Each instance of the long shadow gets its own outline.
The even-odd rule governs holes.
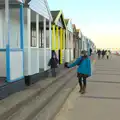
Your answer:
[[[114,73],[115,74],[111,73],[104,73],[94,72],[93,76],[94,75],[111,75],[120,76],[120,74]]]
[[[114,84],[112,83],[116,84],[120,84],[120,82],[110,81],[105,81],[93,80],[88,80],[88,82],[101,83],[110,83]]]
[[[97,71],[115,71],[116,72],[120,71],[120,70],[112,69],[94,69]]]
[[[82,96],[80,97],[84,98],[97,99],[112,100],[120,100],[120,97],[110,97],[98,96]]]
[[[116,70],[120,70],[120,68],[116,67],[116,68],[111,67],[109,68],[110,67],[100,66],[102,67],[98,66],[95,66],[96,69],[103,69],[103,68]]]

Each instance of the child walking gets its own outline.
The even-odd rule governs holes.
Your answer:
[[[75,66],[78,66],[77,71],[77,75],[79,83],[80,89],[79,93],[80,92],[82,94],[84,94],[86,91],[87,82],[87,78],[91,76],[91,61],[87,54],[87,51],[83,51],[82,50],[81,55],[76,61],[71,64],[64,65],[68,68],[71,68]]]
[[[57,58],[55,51],[52,51],[52,56],[48,64],[48,66],[50,66],[51,67],[52,77],[56,77],[56,68],[58,67],[59,61]]]

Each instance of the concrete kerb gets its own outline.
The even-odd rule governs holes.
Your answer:
[[[59,77],[53,78],[47,78],[46,80],[42,80],[33,85],[28,87],[29,88],[25,90],[12,95],[7,98],[0,101],[0,118],[4,116],[5,115],[11,114],[12,110],[15,110],[22,105],[28,102],[29,100],[30,99],[31,99],[41,92],[45,89],[55,81],[60,79],[61,78],[66,75],[66,73],[70,72],[74,69],[68,69],[68,71],[67,69],[65,73],[65,71],[61,74],[57,76]],[[43,85],[44,86],[41,86],[41,82]],[[39,87],[36,87],[37,86]]]

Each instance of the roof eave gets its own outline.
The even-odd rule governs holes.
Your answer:
[[[50,21],[53,22],[53,18],[51,13],[50,10],[47,0],[45,0],[47,7],[49,13]]]
[[[57,16],[54,22],[56,25],[58,21],[58,20],[60,17],[62,15],[65,28],[66,28],[66,25],[64,17],[62,10],[61,9]]]

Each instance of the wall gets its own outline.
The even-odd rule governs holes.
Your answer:
[[[6,77],[6,51],[0,51],[0,77]]]
[[[70,52],[71,55],[69,56],[71,57],[70,60],[73,61],[73,49],[71,49]]]
[[[79,40],[79,48],[81,51],[82,47],[82,40]]]
[[[10,9],[10,47],[13,48],[20,48],[20,13],[19,9]]]
[[[41,48],[39,50],[39,67],[40,69],[44,69],[44,50],[45,49]]]
[[[45,49],[41,48],[39,50],[39,67],[40,69],[44,69],[44,61],[45,63],[44,58],[44,50]],[[48,47],[48,49],[46,49],[46,63],[47,71],[50,67],[48,65],[48,63],[51,57],[51,51]]]
[[[69,20],[67,27],[69,31],[73,33],[73,29],[71,20]]]
[[[24,51],[24,75],[27,76],[29,71],[28,68],[28,48],[25,48]]]
[[[84,50],[88,51],[87,50],[87,40],[84,40]]]
[[[48,63],[51,58],[51,50],[48,48],[47,47],[46,54],[46,62],[47,70],[51,68],[50,67],[49,68]]]
[[[20,48],[20,26],[19,9],[10,9],[10,44],[11,48]],[[4,10],[0,10],[0,48],[3,48],[3,46],[6,47],[5,32],[5,22],[4,24],[5,19],[4,21],[5,17]],[[27,24],[26,24],[27,22],[25,17],[24,32],[24,43],[25,47],[26,47],[28,43],[27,38]],[[27,8],[23,9],[26,10],[26,9]],[[26,17],[26,16],[27,15],[23,16]]]
[[[10,77],[11,81],[13,81],[24,76],[23,71],[23,52],[21,51],[10,51]],[[6,51],[0,51],[0,77],[6,77]]]
[[[31,65],[30,63],[31,67],[31,75],[38,73],[39,73],[39,48],[31,48]]]
[[[24,76],[23,69],[23,52],[21,51],[11,51],[10,54],[10,75],[11,81],[13,81]]]
[[[3,48],[4,42],[4,10],[0,10],[0,48]]]
[[[20,22],[19,18],[20,20],[19,13],[19,9],[10,9],[10,16],[9,14],[10,18],[10,22],[9,20],[10,24],[9,29],[10,35],[9,33],[10,37],[10,47],[13,48],[20,48]],[[5,28],[5,15],[4,10],[0,10],[0,27],[1,25],[0,30],[0,44],[1,42],[0,47],[2,48],[4,47],[5,49],[7,41],[4,39],[6,39],[5,36],[6,35]]]
[[[69,49],[65,49],[65,62],[70,62],[70,50]]]

